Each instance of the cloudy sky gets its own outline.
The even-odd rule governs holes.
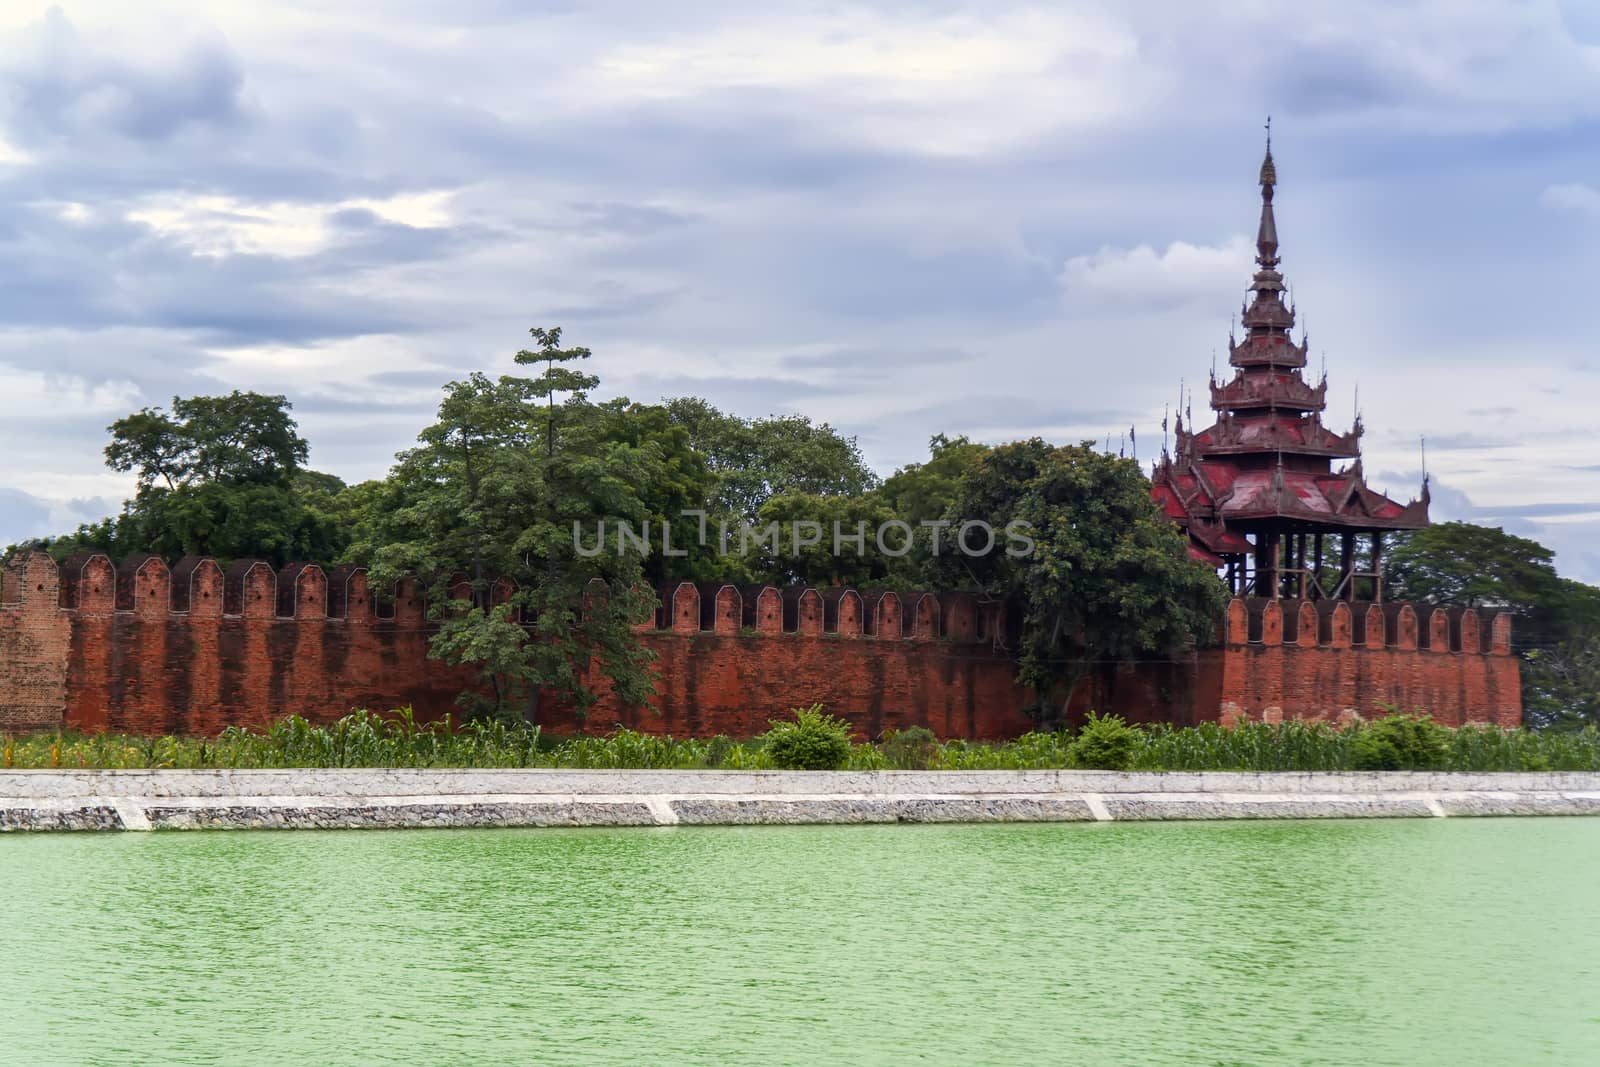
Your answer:
[[[1565,573],[1600,582],[1600,5],[1499,0],[1239,2],[1225,15],[1188,3],[592,3],[522,0],[276,0],[260,3],[4,2],[0,26],[0,545],[110,512],[129,486],[100,465],[105,425],[125,412],[179,395],[244,388],[289,394],[319,467],[352,480],[379,475],[429,417],[441,383],[472,369],[504,370],[532,324],[558,324],[593,351],[608,390],[643,400],[692,392],[745,415],[799,410],[853,433],[881,472],[922,456],[930,433],[1078,440],[1138,426],[1141,458],[1150,459],[1181,380],[1202,384],[1250,276],[1263,119],[1272,114],[1284,272],[1331,381],[1330,422],[1343,429],[1360,395],[1370,480],[1404,499],[1418,491],[1424,434],[1437,517],[1492,522],[1551,544]]]

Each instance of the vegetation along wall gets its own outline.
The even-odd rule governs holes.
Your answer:
[[[117,565],[101,554],[79,557],[60,568],[40,552],[10,560],[0,583],[0,731],[69,729],[210,734],[231,723],[259,725],[292,712],[325,722],[358,707],[385,710],[410,704],[423,719],[450,712],[472,677],[426,657],[432,630],[416,588],[402,582],[391,597],[374,597],[361,570],[294,564],[276,573],[264,563],[238,562],[225,571],[210,559],[186,559],[171,569],[157,556],[134,556]],[[682,584],[663,591],[660,610],[639,636],[658,656],[655,708],[625,708],[603,697],[581,723],[569,709],[552,709],[545,724],[558,732],[609,730],[619,723],[654,733],[751,736],[792,706],[821,702],[871,737],[886,729],[923,724],[945,737],[1004,738],[1031,728],[1013,664],[1001,647],[1010,621],[998,606],[970,595]],[[1236,600],[1229,605],[1219,645],[1167,660],[1116,665],[1092,675],[1074,700],[1075,710],[1114,710],[1131,719],[1189,724],[1205,720],[1301,718],[1331,720],[1376,713],[1379,703],[1427,710],[1445,723],[1521,721],[1518,666],[1510,651],[1510,616],[1439,610],[1421,616],[1412,606]]]

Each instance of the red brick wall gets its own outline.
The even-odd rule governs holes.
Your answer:
[[[276,574],[264,564],[238,563],[225,574],[210,560],[187,560],[171,570],[155,557],[134,557],[115,568],[103,555],[74,560],[60,571],[44,556],[28,556],[6,573],[0,610],[0,730],[72,729],[212,734],[229,724],[260,725],[293,712],[324,723],[361,706],[381,711],[410,704],[423,719],[450,712],[471,676],[426,658],[431,630],[415,589],[404,583],[388,606],[376,603],[360,570],[296,565]],[[668,592],[656,622],[640,636],[658,654],[655,710],[623,708],[605,698],[591,710],[584,728],[599,733],[617,725],[680,735],[752,735],[792,707],[820,702],[867,734],[918,724],[947,737],[1004,738],[1031,728],[1013,664],[995,646],[1005,627],[1003,612],[973,596],[761,589],[683,584]],[[1074,717],[1096,708],[1144,721],[1372,717],[1379,701],[1427,710],[1444,722],[1520,722],[1518,662],[1509,653],[1509,618],[1439,611],[1421,623],[1408,605],[1351,614],[1349,606],[1235,601],[1228,607],[1222,645],[1173,659],[1105,667],[1085,680],[1073,701]],[[571,712],[549,711],[548,726],[561,732],[580,728]]]
[[[455,696],[471,684],[470,674],[426,659],[431,629],[424,621],[423,604],[412,588],[403,585],[381,618],[360,572],[334,574],[339,586],[330,604],[329,579],[320,568],[296,566],[277,576],[264,564],[235,565],[226,576],[211,560],[184,561],[173,574],[160,559],[129,560],[116,572],[102,555],[67,564],[60,613],[71,631],[64,719],[69,728],[86,731],[213,734],[228,724],[263,725],[293,712],[323,723],[361,707],[383,710],[409,705],[434,718],[454,709]]]
[[[67,689],[67,662],[70,637],[67,619],[57,610],[58,573],[47,557],[29,554],[10,560],[0,572],[0,732],[27,732],[58,729],[61,724]]]
[[[1238,718],[1273,721],[1289,718],[1336,721],[1383,715],[1382,704],[1407,712],[1422,710],[1444,724],[1491,723],[1510,728],[1521,724],[1520,663],[1510,652],[1510,615],[1497,614],[1484,621],[1475,612],[1434,610],[1424,624],[1411,605],[1319,605],[1289,601],[1234,601],[1228,608],[1220,713],[1225,722]]]

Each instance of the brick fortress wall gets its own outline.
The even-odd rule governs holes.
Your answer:
[[[225,572],[211,559],[187,559],[171,569],[157,557],[132,557],[115,566],[103,555],[78,558],[59,569],[40,553],[9,562],[0,593],[0,730],[72,729],[211,734],[230,724],[261,725],[292,712],[323,723],[361,706],[379,711],[410,704],[423,719],[450,712],[471,675],[428,659],[427,607],[411,582],[377,598],[361,570],[297,564],[276,573],[264,563],[238,562]],[[749,736],[791,707],[820,702],[870,737],[892,728],[921,724],[946,737],[1014,737],[1032,725],[1019,709],[1029,700],[999,643],[1015,620],[974,595],[680,584],[665,590],[656,620],[639,628],[660,675],[654,709],[624,708],[604,696],[581,725],[568,708],[548,711],[545,725],[556,732],[604,731],[620,724],[655,733]],[[1228,608],[1221,645],[1176,658],[1107,667],[1085,680],[1073,708],[1114,710],[1131,719],[1189,724],[1222,718],[1335,720],[1374,713],[1378,701],[1427,710],[1444,722],[1520,722],[1518,662],[1509,653],[1509,617],[1434,611],[1423,628],[1409,604],[1378,607],[1236,600]]]

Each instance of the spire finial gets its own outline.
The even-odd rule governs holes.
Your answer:
[[[1276,183],[1275,166],[1271,151],[1271,120],[1269,115],[1266,125],[1267,136],[1265,153],[1259,175],[1259,182],[1263,187],[1263,198],[1270,201],[1272,196],[1272,188]]]
[[[1270,148],[1270,122],[1269,118],[1268,144],[1259,174],[1262,204],[1257,240],[1257,263],[1266,271],[1276,267],[1278,262],[1277,251],[1278,241],[1272,203],[1276,181],[1275,165]]]

